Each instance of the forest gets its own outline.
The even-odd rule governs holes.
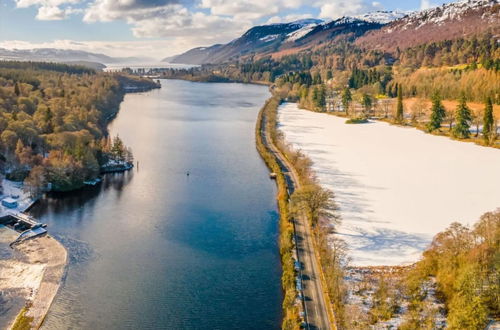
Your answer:
[[[363,88],[375,98],[378,94],[395,98],[397,85],[404,85],[403,96],[429,98],[437,91],[445,99],[459,99],[464,92],[469,101],[482,102],[490,96],[494,104],[500,104],[500,48],[494,37],[487,33],[481,36],[427,43],[390,53],[374,50],[364,49],[354,43],[351,36],[339,37],[332,41],[311,49],[279,57],[268,55],[254,55],[240,58],[230,63],[204,65],[200,67],[182,70],[165,70],[163,74],[167,78],[180,78],[196,80],[222,78],[230,81],[251,82],[274,84],[288,84],[290,89],[311,89],[315,85],[324,84],[330,91],[340,91],[347,85],[354,91]]]
[[[7,61],[0,63],[0,171],[6,178],[17,181],[24,181],[28,190],[35,196],[50,187],[55,191],[66,191],[81,187],[84,181],[96,178],[102,166],[111,160],[127,162],[133,158],[131,152],[118,137],[111,139],[106,132],[106,125],[118,110],[126,86],[139,86],[143,88],[157,88],[158,84],[150,80],[123,74],[99,73],[91,69],[63,64]]]

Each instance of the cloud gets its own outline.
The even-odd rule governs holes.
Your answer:
[[[209,9],[212,15],[218,15],[231,16],[236,19],[251,20],[255,20],[277,14],[282,11],[288,9],[296,9],[303,5],[308,4],[308,0],[269,0],[265,1],[245,0],[201,0],[199,8]]]
[[[97,0],[88,7],[83,19],[87,23],[102,21],[124,20],[131,25],[131,29],[134,35],[139,38],[185,38],[184,42],[197,42],[205,45],[215,42],[226,42],[234,38],[236,34],[242,32],[253,24],[249,19],[238,19],[228,16],[209,14],[199,11],[191,11],[177,1],[163,0],[150,1],[138,0]]]
[[[431,0],[421,0],[420,5],[420,9],[422,10],[429,9],[429,8],[433,7],[433,6],[430,1]]]
[[[274,16],[268,19],[266,23],[267,24],[283,23],[290,22],[298,21],[298,20],[311,18],[311,14],[290,14],[292,15],[280,16]]]
[[[16,0],[16,8],[27,8],[33,6],[39,8],[35,19],[42,20],[61,20],[67,18],[67,15],[76,12],[68,5],[77,3],[81,0]]]
[[[382,5],[378,2],[368,2],[361,0],[321,0],[316,3],[320,8],[320,13],[319,17],[326,19],[334,19],[339,18],[343,16],[349,16],[361,14],[369,12],[383,9]]]

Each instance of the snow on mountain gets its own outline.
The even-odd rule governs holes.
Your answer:
[[[320,19],[316,19],[310,18],[308,19],[303,19],[288,23],[289,24],[301,25],[303,27],[311,25],[315,25],[319,24],[323,22],[324,21]]]
[[[450,20],[459,20],[468,14],[469,12],[479,10],[479,9],[484,10],[499,4],[499,0],[464,0],[445,4],[439,7],[431,8],[413,13],[406,18],[405,28],[413,28],[417,29],[427,24],[441,25]],[[497,15],[488,15],[482,18],[490,20],[497,20],[499,17],[498,12]]]
[[[303,37],[313,30],[317,25],[318,24],[309,24],[311,25],[307,25],[300,29],[288,34],[286,40],[289,41],[294,41],[299,39]]]
[[[259,40],[265,42],[269,42],[274,40],[278,38],[279,36],[280,38],[280,34],[275,34],[271,35],[268,35],[261,38],[259,38]]]
[[[354,16],[354,18],[374,23],[387,24],[393,21],[401,18],[407,15],[408,13],[397,11],[374,11],[376,12],[371,12],[360,15]]]
[[[371,31],[356,40],[355,43],[363,47],[392,52],[427,43],[482,35],[487,32],[496,35],[500,35],[500,0],[463,0],[456,2],[449,3],[436,7],[411,13],[406,16],[386,24],[380,29]]]

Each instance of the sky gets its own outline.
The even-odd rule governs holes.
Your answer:
[[[130,56],[148,57],[159,59],[177,54],[194,47],[211,45],[217,43],[226,43],[236,38],[252,26],[269,23],[288,22],[303,18],[320,18],[326,21],[348,15],[355,15],[378,10],[393,10],[406,11],[424,9],[450,1],[426,0],[380,0],[376,1],[360,0],[0,0],[0,48],[19,49],[48,47],[83,50],[119,57]]]

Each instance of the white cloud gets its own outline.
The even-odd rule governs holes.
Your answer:
[[[268,24],[283,23],[296,21],[298,20],[311,18],[311,14],[290,14],[292,15],[287,15],[282,17],[280,16],[274,16],[268,19],[269,20],[265,23]]]
[[[382,5],[378,2],[367,2],[363,0],[320,0],[315,3],[320,7],[320,13],[319,17],[326,19],[334,19],[339,18],[343,16],[350,16],[367,13],[367,12],[379,10],[383,9]]]
[[[74,4],[80,2],[80,0],[16,0],[16,8],[27,8],[33,6],[39,8],[35,19],[42,20],[61,20],[66,18],[68,14],[74,13],[76,11],[67,5]]]
[[[420,5],[420,9],[423,10],[431,8],[433,6],[430,1],[431,0],[421,0]]]
[[[84,22],[123,20],[130,24],[134,36],[141,38],[174,38],[176,42],[191,43],[195,46],[200,44],[205,45],[216,42],[227,42],[252,25],[252,21],[248,19],[236,19],[235,17],[193,12],[179,4],[166,0],[158,2],[154,5],[136,0],[97,0],[89,6],[84,16]]]
[[[201,0],[199,7],[202,8],[209,9],[212,15],[220,15],[231,16],[237,19],[251,20],[255,20],[277,14],[286,9],[296,9],[303,5],[309,4],[309,1],[305,0],[267,0],[262,1],[250,0]]]

